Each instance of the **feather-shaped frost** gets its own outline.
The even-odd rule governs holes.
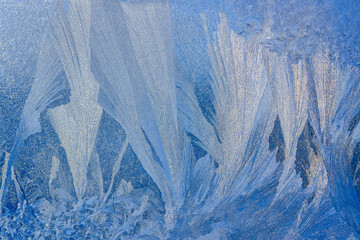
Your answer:
[[[75,190],[78,198],[82,198],[85,192],[87,167],[93,150],[98,127],[102,113],[102,109],[97,103],[99,87],[90,69],[90,35],[91,5],[91,1],[71,1],[68,16],[60,4],[57,10],[57,13],[53,19],[51,35],[56,49],[63,65],[71,90],[70,102],[68,104],[59,106],[49,111],[50,120],[60,139],[67,153],[68,160],[73,177]]]

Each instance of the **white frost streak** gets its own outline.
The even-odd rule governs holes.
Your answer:
[[[65,88],[64,81],[59,81],[58,76],[63,69],[59,58],[48,35],[44,43],[44,46],[40,53],[33,85],[30,92],[25,104],[23,112],[20,126],[23,126],[22,130],[23,138],[24,139],[33,134],[41,130],[39,117],[41,113],[52,101],[57,100],[53,97],[55,97],[57,93]]]
[[[121,124],[125,131],[130,143],[142,164],[159,188],[166,206],[170,224],[172,216],[182,205],[186,192],[191,154],[189,150],[190,143],[183,129],[182,125],[178,124],[178,117],[176,95],[176,82],[180,76],[176,69],[171,38],[169,8],[168,4],[162,2],[144,3],[124,3],[110,2],[103,5],[97,3],[91,45],[94,56],[92,70],[100,84],[101,91],[100,102],[103,108],[115,119]]]
[[[337,58],[335,55],[335,60],[330,60],[329,51],[325,48],[317,53],[313,58],[311,62],[314,73],[314,78],[318,111],[311,109],[312,117],[315,121],[314,124],[317,128],[318,135],[321,136],[324,143],[329,141],[332,135],[336,135],[333,130],[331,134],[331,125],[335,123],[340,124],[341,120],[338,111],[342,109],[351,114],[358,110],[353,108],[359,105],[359,101],[355,94],[351,99],[349,95],[347,96],[353,87],[352,83],[358,79],[358,76],[347,66],[342,66],[337,62]],[[348,102],[349,100],[353,103]]]
[[[284,142],[290,156],[294,154],[296,150],[296,141],[302,131],[307,118],[307,112],[306,112],[308,104],[307,91],[307,74],[305,70],[305,62],[299,59],[298,63],[290,64],[288,59],[284,56],[280,56],[276,53],[272,53],[268,52],[266,61],[267,69],[272,89],[284,136]]]
[[[96,135],[102,112],[101,108],[97,103],[98,93],[99,87],[90,70],[90,22],[91,6],[89,1],[77,1],[71,1],[70,12],[68,18],[65,14],[61,6],[58,9],[58,17],[54,17],[52,37],[56,48],[62,63],[71,88],[70,104],[62,105],[49,111],[49,115],[54,128],[57,132],[62,143],[67,153],[68,160],[73,177],[75,190],[78,198],[82,198],[86,187],[86,180],[87,168],[93,149]]]
[[[289,189],[293,186],[286,186],[290,183],[298,187],[294,189],[298,189],[300,182],[299,178],[295,173],[295,159],[297,143],[297,140],[302,132],[308,117],[307,109],[308,107],[308,93],[307,89],[308,75],[305,62],[306,61],[300,60],[294,63],[287,57],[279,55],[276,53],[267,52],[266,57],[266,66],[274,97],[283,133],[286,150],[286,159],[283,172],[277,190],[276,198],[282,193],[284,189]]]
[[[155,123],[158,129],[159,135],[163,150],[166,156],[159,155],[161,161],[165,168],[169,167],[172,175],[175,175],[178,170],[176,162],[180,160],[181,154],[178,150],[178,146],[183,144],[178,144],[178,134],[175,86],[175,78],[174,59],[170,37],[171,35],[169,10],[167,4],[159,3],[143,4],[140,6],[137,4],[127,4],[123,3],[122,7],[124,11],[125,19],[129,30],[129,34],[136,58],[138,64],[142,73],[144,84],[146,87],[146,92],[152,111]],[[151,142],[156,141],[156,137],[149,133],[148,129],[144,128]],[[157,151],[162,152],[155,143],[152,143]]]
[[[7,152],[5,152],[5,155],[4,164],[1,170],[2,170],[2,178],[0,191],[0,195],[2,198],[5,193],[4,191],[5,189],[5,180],[7,176],[7,171],[11,171],[12,170],[8,170],[8,166],[9,158],[10,154]],[[2,207],[2,203],[0,203],[0,207]]]
[[[199,105],[192,86],[191,82],[181,77],[177,84],[178,117],[185,130],[190,133],[197,137],[201,141],[198,143],[205,150],[210,153],[208,154],[218,160],[221,156],[221,147],[216,135],[215,131],[213,127],[206,119],[203,114]]]
[[[263,163],[265,156],[270,154],[267,149],[267,142],[263,140],[271,133],[271,126],[267,123],[275,121],[275,113],[271,108],[272,96],[263,60],[263,47],[257,38],[248,40],[238,35],[229,28],[225,14],[220,14],[220,21],[217,32],[213,36],[215,42],[211,45],[209,35],[205,22],[205,30],[208,36],[208,51],[213,70],[212,79],[212,87],[215,97],[216,121],[216,125],[221,143],[221,152],[219,169],[217,169],[218,177],[217,187],[212,200],[210,199],[210,204],[215,206],[214,199],[221,200],[228,194],[231,198],[236,197],[236,193],[229,193],[232,188],[239,192],[251,178],[253,182],[257,177],[264,178],[275,170],[275,165]],[[252,158],[258,154],[265,154],[264,158],[257,157],[260,161],[252,161]],[[258,152],[261,145],[265,149],[265,152]],[[262,181],[255,181],[257,185]],[[260,167],[260,169],[255,169],[255,167]],[[262,176],[258,175],[261,171]],[[257,143],[257,146],[251,143]],[[203,15],[204,22],[206,21]]]

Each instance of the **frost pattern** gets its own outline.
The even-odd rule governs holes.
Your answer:
[[[360,103],[360,81],[355,49],[351,46],[352,55],[339,49],[350,42],[339,43],[330,33],[335,30],[341,38],[344,30],[349,31],[354,45],[358,29],[350,24],[342,31],[338,25],[324,27],[313,17],[317,12],[321,20],[331,20],[336,15],[334,2],[323,3],[323,9],[316,10],[320,3],[308,3],[303,8],[292,1],[283,4],[277,1],[246,3],[249,8],[241,8],[241,3],[217,1],[208,4],[194,3],[197,7],[183,14],[178,12],[189,2],[148,1],[60,0],[53,5],[55,9],[38,56],[32,87],[25,103],[11,149],[1,149],[0,162],[1,172],[0,207],[3,215],[0,225],[2,238],[77,238],[88,237],[96,239],[271,239],[358,238],[360,230],[358,181],[360,129],[358,122]],[[33,136],[42,136],[49,152],[31,159],[44,176],[36,186],[22,175],[21,163],[30,140]],[[103,116],[108,116],[119,124],[117,133],[124,132],[117,141],[108,138],[107,155],[99,152],[98,146],[101,142],[102,131],[108,131],[107,126],[100,127]],[[138,169],[131,169],[135,180],[127,180],[124,165],[134,166],[128,162],[140,161]],[[302,21],[296,23],[296,17],[284,11],[290,7],[304,15]],[[43,196],[31,196],[27,188],[42,188]],[[278,18],[280,13],[295,28],[291,29]],[[199,94],[199,86],[209,86],[208,95]],[[323,27],[329,38],[316,32],[317,27]],[[22,224],[19,232],[14,231],[16,224]],[[349,1],[346,7],[359,6]]]

